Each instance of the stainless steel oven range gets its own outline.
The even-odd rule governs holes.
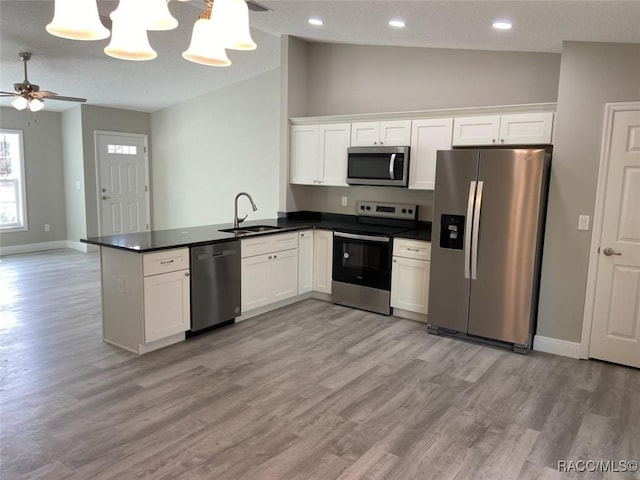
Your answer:
[[[417,205],[412,205],[363,201],[358,203],[358,222],[351,226],[338,229],[334,232],[333,249],[332,302],[344,305],[387,315],[391,314],[390,299],[392,252],[392,239],[394,234],[415,228],[417,216]]]

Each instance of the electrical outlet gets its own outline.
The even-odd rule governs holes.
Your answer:
[[[45,232],[49,232],[51,228],[50,225],[51,224],[45,224],[44,226],[44,230]]]
[[[578,230],[586,231],[589,230],[589,223],[590,217],[587,215],[580,215],[579,218],[578,226]]]
[[[343,207],[347,207],[348,205],[348,197],[346,196],[342,196],[341,199],[341,203]]]

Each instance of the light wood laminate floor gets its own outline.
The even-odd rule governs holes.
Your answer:
[[[639,478],[637,473],[557,473],[557,460],[640,460],[640,371],[595,361],[581,361],[535,352],[526,356],[428,334],[423,324],[310,300],[139,357],[101,342],[99,256],[63,250],[5,257],[0,260],[1,401],[0,478],[4,479],[323,479],[468,479]]]

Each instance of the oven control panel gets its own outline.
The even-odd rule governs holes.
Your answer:
[[[410,220],[417,220],[417,214],[418,206],[414,204],[385,203],[369,201],[360,201],[358,204],[358,215],[363,216],[368,216],[386,218]]]

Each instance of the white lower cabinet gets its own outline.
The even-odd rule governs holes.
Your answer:
[[[144,338],[146,344],[190,329],[190,286],[189,269],[150,276],[144,278]]]
[[[395,238],[394,242],[392,272],[391,295],[391,307],[423,315],[427,315],[428,307],[428,300],[430,265],[430,242]]]
[[[112,248],[102,247],[101,252],[103,334],[104,341],[139,354],[145,353],[184,340],[186,331],[190,329],[190,285],[189,248],[173,249],[141,254]]]
[[[333,231],[327,230],[315,230],[313,242],[313,290],[322,293],[331,294],[332,273],[333,251]]]
[[[313,230],[306,230],[298,233],[298,239],[298,294],[310,292],[313,288],[314,238]]]
[[[242,254],[241,265],[241,287],[242,309],[243,314],[254,309],[296,296],[298,292],[298,232],[281,234],[267,235],[251,239],[243,239],[241,245]],[[256,251],[261,253],[255,255]],[[279,247],[288,249],[278,249]]]

